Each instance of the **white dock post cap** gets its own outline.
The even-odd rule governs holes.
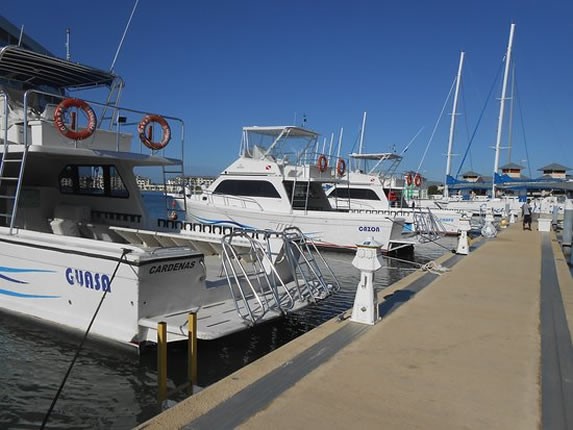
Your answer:
[[[356,245],[357,249],[356,254],[352,262],[354,267],[361,271],[370,272],[374,272],[382,267],[378,258],[377,251],[382,245],[370,237],[361,243]]]

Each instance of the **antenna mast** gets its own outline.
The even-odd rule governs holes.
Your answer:
[[[498,121],[497,137],[496,141],[495,154],[494,168],[492,184],[492,198],[495,198],[496,185],[495,184],[495,176],[497,173],[499,166],[499,155],[503,122],[505,101],[506,100],[507,84],[510,67],[513,38],[515,28],[515,24],[512,22],[510,29],[510,34],[505,61],[506,61],[505,65],[504,76],[502,87],[502,92],[500,102],[500,109]]]
[[[449,197],[449,190],[448,186],[447,179],[451,172],[451,162],[453,141],[454,137],[455,123],[459,91],[461,80],[461,76],[465,52],[461,51],[459,65],[456,80],[456,85],[454,95],[452,111],[451,118],[449,139],[448,144],[447,160],[446,169],[446,179],[444,187],[444,197]]]
[[[66,60],[69,61],[71,60],[70,43],[70,28],[67,28],[66,31],[66,40],[65,44],[66,52]]]

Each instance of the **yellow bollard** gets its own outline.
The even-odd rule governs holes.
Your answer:
[[[157,329],[157,356],[158,378],[158,402],[160,404],[167,399],[167,326],[165,322],[159,322]]]
[[[193,384],[197,384],[197,318],[196,313],[190,313],[188,317],[188,372],[189,394],[193,394]]]

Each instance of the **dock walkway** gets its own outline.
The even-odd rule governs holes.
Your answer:
[[[513,224],[493,239],[485,240],[467,256],[445,255],[436,262],[452,269],[440,275],[418,271],[379,293],[379,306],[382,318],[374,327],[336,319],[328,322],[251,364],[141,425],[139,429],[258,429],[281,428],[343,429],[352,428],[375,429],[573,429],[573,351],[571,337],[573,330],[573,280],[554,232],[522,231],[520,224]]]

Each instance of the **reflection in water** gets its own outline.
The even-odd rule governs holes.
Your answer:
[[[156,402],[156,358],[154,349],[147,350],[140,358],[133,350],[89,339],[74,367],[46,427],[53,429],[129,429],[158,413]],[[80,335],[49,325],[6,313],[0,313],[0,429],[39,428],[81,340]],[[248,331],[212,341],[198,341],[199,386],[207,386],[266,354],[313,328],[351,308],[359,275],[351,264],[354,254],[328,254],[324,254],[343,287],[339,293],[280,320],[259,325]],[[383,258],[383,266],[375,275],[375,288],[382,289],[416,270],[419,265]],[[187,363],[186,344],[169,347],[169,390],[185,382]],[[441,246],[430,243],[417,246],[415,260],[419,263],[427,263],[455,247],[455,239],[441,239]],[[181,393],[172,399],[179,402],[186,394]]]

